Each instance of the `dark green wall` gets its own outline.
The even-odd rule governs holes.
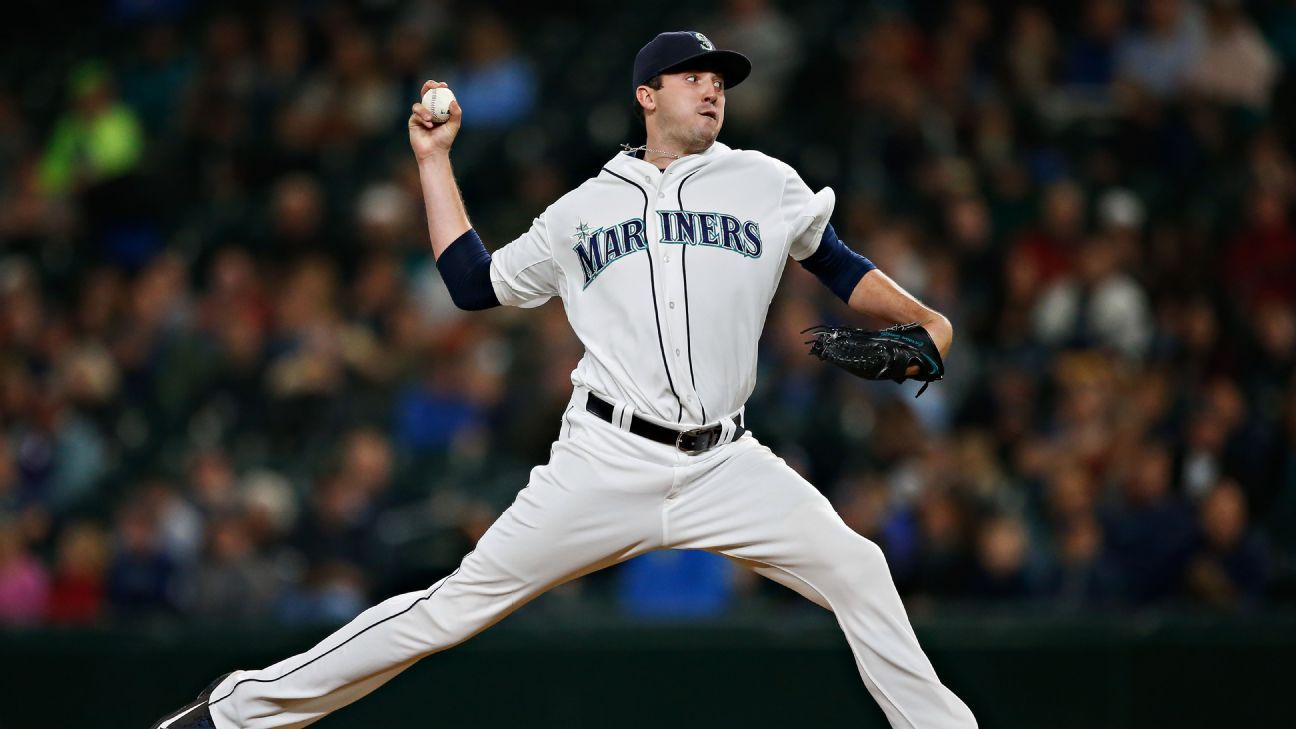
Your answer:
[[[534,613],[515,617],[462,646],[423,661],[374,694],[318,724],[323,729],[350,727],[615,727],[665,729],[743,727],[885,727],[884,721],[860,682],[846,644],[827,614],[732,619],[716,624],[645,625],[595,617],[576,619]],[[1033,615],[947,618],[915,621],[918,632],[941,676],[973,707],[983,727],[1078,728],[1293,726],[1296,713],[1296,617],[1094,616],[1056,620]],[[257,629],[158,628],[134,630],[0,633],[0,729],[48,729],[52,727],[147,727],[157,715],[186,701],[213,677],[231,668],[265,665],[312,645],[323,633]]]

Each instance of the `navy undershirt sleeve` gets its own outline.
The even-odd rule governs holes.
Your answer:
[[[870,260],[849,248],[838,238],[832,225],[828,224],[824,231],[820,244],[814,254],[798,262],[817,277],[844,302],[848,302],[854,289],[864,275],[877,268]]]
[[[456,306],[464,310],[483,310],[500,305],[490,278],[491,257],[475,230],[470,229],[451,243],[436,261],[436,265]]]

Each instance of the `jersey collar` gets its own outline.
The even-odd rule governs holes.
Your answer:
[[[648,177],[651,182],[664,173],[654,165],[636,157],[633,153],[622,152],[615,155],[606,166],[613,171],[638,177]],[[690,172],[706,165],[732,150],[726,145],[717,141],[703,152],[682,157],[669,165],[666,172],[673,175],[679,173]]]

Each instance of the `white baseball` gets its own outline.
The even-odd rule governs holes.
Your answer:
[[[453,93],[449,88],[441,87],[429,89],[422,99],[422,104],[432,113],[432,120],[436,123],[445,123],[450,117],[450,105],[456,99]]]

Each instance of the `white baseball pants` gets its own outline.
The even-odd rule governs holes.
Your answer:
[[[218,729],[305,726],[371,692],[419,659],[462,643],[553,586],[658,548],[700,549],[721,553],[833,611],[846,636],[864,682],[894,728],[959,729],[977,726],[969,708],[941,683],[917,641],[879,548],[846,526],[825,497],[750,434],[695,457],[620,429],[584,411],[585,391],[576,390],[547,465],[533,469],[529,483],[455,571],[426,590],[395,596],[369,609],[306,652],[260,670],[234,672],[213,690],[208,704]]]

